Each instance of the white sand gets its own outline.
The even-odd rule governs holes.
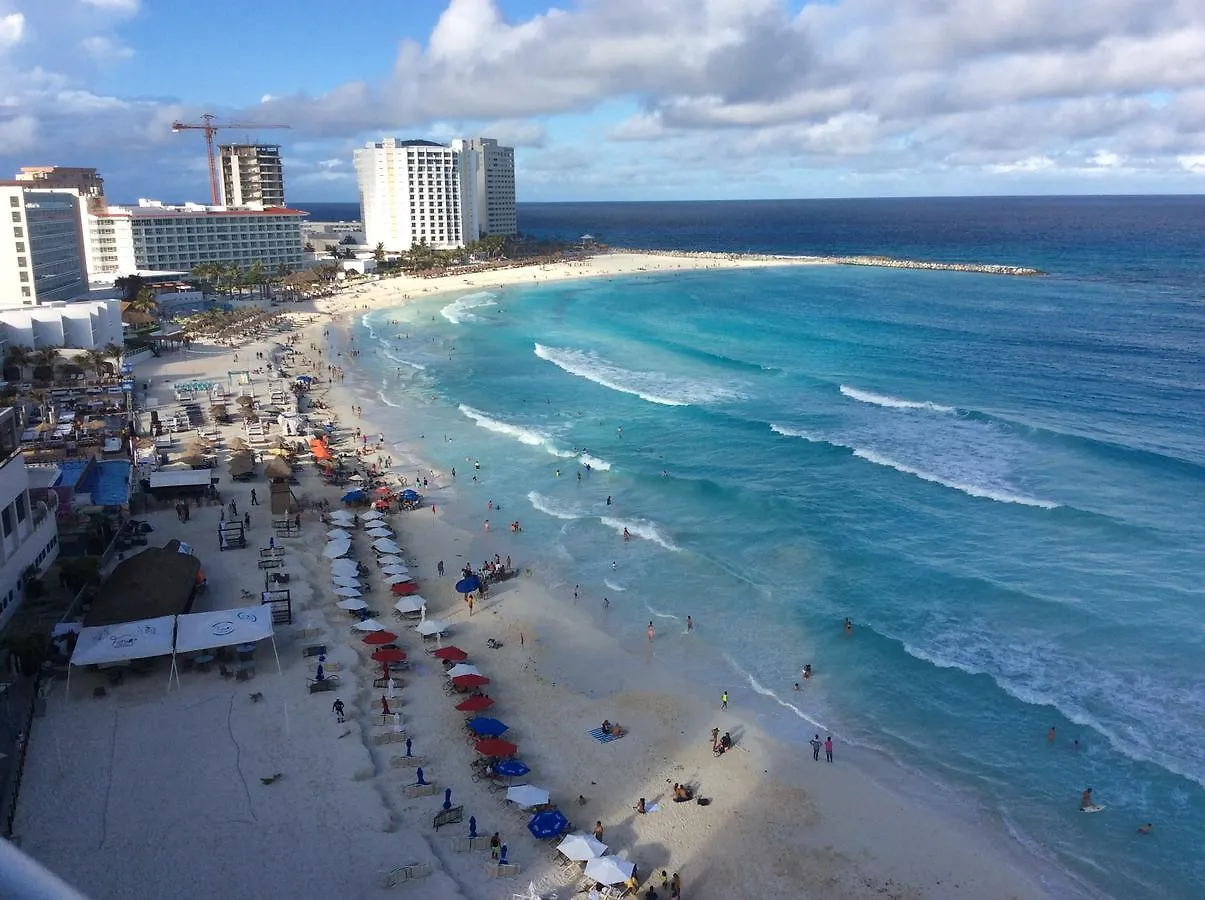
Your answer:
[[[45,718],[35,723],[16,829],[25,850],[94,898],[333,897],[508,898],[534,880],[543,892],[572,897],[574,888],[556,872],[546,847],[527,835],[524,817],[507,810],[469,775],[473,751],[463,734],[463,719],[413,632],[401,635],[416,665],[401,690],[401,711],[429,781],[453,788],[453,803],[465,805],[465,824],[432,830],[443,795],[405,799],[414,771],[388,765],[403,745],[373,746],[369,715],[381,692],[370,685],[378,670],[334,603],[322,550],[324,528],[310,516],[302,539],[285,540],[297,625],[278,630],[283,677],[261,646],[257,678],[237,686],[213,673],[183,672],[181,688],[168,691],[166,663],[143,681],[132,677],[102,700],[90,697],[97,676],[77,672],[70,703],[56,687]],[[831,766],[775,742],[741,714],[738,693],[727,714],[659,664],[655,646],[622,646],[603,629],[601,610],[550,595],[534,576],[498,585],[470,620],[452,587],[460,565],[498,553],[522,566],[522,535],[465,533],[425,510],[392,516],[433,613],[454,620],[453,640],[494,681],[486,688],[537,784],[547,788],[576,827],[604,823],[606,843],[639,864],[645,888],[654,871],[681,872],[686,898],[1035,898],[1047,896],[1031,863],[977,821],[893,793],[867,776],[872,767],[841,746]],[[262,585],[255,547],[267,544],[267,509],[247,507],[251,487],[223,480],[220,490],[253,513],[250,548],[218,554],[213,536],[219,510],[206,506],[182,526],[170,509],[151,515],[154,545],[178,536],[196,547],[212,585],[198,609],[243,606],[239,589]],[[719,265],[737,261],[629,254],[600,257],[585,264],[470,276],[466,284],[398,278],[322,303],[328,314],[367,304],[394,304],[406,294],[648,269]],[[222,376],[235,366],[226,352],[202,348],[139,367],[137,379],[158,384],[185,376]],[[300,629],[320,627],[343,684],[338,694],[307,695]],[[484,835],[500,830],[523,874],[507,881],[488,878],[488,852],[455,852],[471,814]],[[389,435],[390,423],[348,414],[354,371],[342,388],[320,385],[315,391],[340,409],[340,422]],[[433,875],[386,891],[380,881],[390,867],[430,862]],[[602,746],[586,733],[606,718],[624,723],[629,736]],[[738,750],[714,759],[708,735],[713,725],[737,735]],[[711,806],[668,802],[673,781],[690,783]],[[297,495],[338,499],[306,467]],[[330,708],[336,695],[349,704],[350,722],[338,726]],[[641,796],[660,804],[659,812],[639,817],[630,807]],[[426,463],[394,453],[395,466],[407,474]],[[434,483],[427,493],[441,508],[454,501]],[[389,604],[379,582],[369,602],[384,612]],[[365,535],[354,538],[361,558],[370,558]],[[299,347],[321,340],[321,327],[313,327]],[[439,559],[447,562],[448,578],[434,579]],[[485,648],[491,636],[505,643],[500,651]],[[258,779],[279,772],[284,777],[268,786]]]

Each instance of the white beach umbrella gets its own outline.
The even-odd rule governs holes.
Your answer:
[[[335,528],[328,531],[326,535],[331,540],[338,539],[351,540],[351,534],[346,530],[339,528]]]
[[[385,514],[379,510],[374,509],[364,513],[361,518],[367,522],[368,522],[385,518]]]
[[[391,529],[383,527],[373,527],[368,529],[366,533],[373,538],[392,538],[394,535]]]
[[[425,619],[416,626],[416,630],[423,636],[445,633],[449,629],[449,625],[445,621],[438,619]]]
[[[601,856],[606,852],[609,846],[589,835],[582,832],[578,832],[565,837],[557,847],[558,851],[571,860],[582,862]]]
[[[350,541],[342,540],[336,540],[328,543],[324,549],[323,555],[328,558],[336,558],[344,556],[350,549]]]
[[[446,674],[449,678],[453,678],[468,675],[480,675],[482,674],[478,668],[473,665],[465,663],[460,663],[448,669]]]
[[[348,526],[354,524],[354,514],[341,510],[329,514],[330,520],[337,525],[342,526]]]
[[[397,600],[394,605],[396,610],[403,614],[421,612],[425,610],[426,604],[425,599],[417,595],[412,595],[407,597],[402,597]]]
[[[360,589],[361,585],[355,576],[332,573],[332,586],[337,588],[344,587]]]
[[[355,623],[352,627],[362,632],[375,632],[385,630],[384,626],[375,619],[367,619],[367,620]]]
[[[585,871],[586,877],[606,885],[621,884],[630,878],[635,865],[628,861],[612,855],[591,858],[586,862]]]
[[[358,474],[352,474],[348,480],[354,482],[362,482],[363,478]]]
[[[385,576],[384,580],[387,585],[392,585],[414,580],[409,575],[397,574],[394,574]]]
[[[402,548],[392,540],[387,538],[379,538],[373,542],[374,549],[387,554],[393,554],[400,553]]]
[[[349,611],[357,611],[367,608],[367,603],[362,599],[354,598],[356,599],[348,599],[337,601],[336,607]]]
[[[361,592],[357,587],[342,585],[335,588],[334,593],[338,596],[348,598],[357,598],[362,596]]]
[[[395,555],[387,555],[379,557],[377,561],[379,566],[398,565],[404,565],[405,561],[402,557]]]
[[[506,799],[524,809],[549,803],[549,791],[530,784],[520,784],[507,788]]]
[[[354,560],[346,559],[336,559],[331,562],[331,567],[332,573],[351,575],[355,575],[358,571],[358,565]]]
[[[397,564],[390,565],[381,567],[382,574],[387,575],[409,574],[409,569],[405,565]]]

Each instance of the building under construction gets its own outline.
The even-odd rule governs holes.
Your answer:
[[[220,154],[220,204],[229,207],[269,208],[285,206],[283,170],[279,145],[243,144],[224,144],[219,146]]]

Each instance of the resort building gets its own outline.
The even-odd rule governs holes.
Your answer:
[[[283,266],[292,269],[301,268],[303,260],[303,243],[301,233],[302,211],[284,208],[242,209],[197,205],[167,206],[156,201],[140,200],[138,207],[110,207],[109,216],[129,215],[135,267],[139,269],[186,272],[201,263],[234,264],[245,270],[258,262],[268,271]]]
[[[131,274],[137,269],[134,247],[131,215],[127,212],[107,208],[103,213],[86,215],[87,237],[85,249],[88,276],[90,280],[97,280],[107,276]]]
[[[387,251],[404,251],[424,242],[433,249],[454,249],[465,244],[465,195],[462,190],[461,155],[451,147],[424,140],[401,140],[389,138],[356,150],[354,154],[366,243],[371,246],[381,243]]]
[[[29,479],[20,447],[20,428],[15,408],[0,409],[0,629],[13,616],[23,597],[27,582],[46,570],[57,557],[59,548],[56,520],[44,502],[32,503],[29,494]]]
[[[52,301],[69,299],[87,289],[86,265],[80,195],[73,190],[31,188],[28,181],[0,181],[0,308],[29,307]]]
[[[285,206],[283,168],[279,145],[237,144],[220,145],[220,189],[221,203],[227,207],[276,208]]]
[[[16,180],[31,188],[44,189],[67,190],[75,192],[84,199],[84,206],[87,212],[94,214],[102,213],[108,205],[104,194],[103,179],[95,168],[51,166],[27,166],[20,169],[16,176]]]
[[[0,330],[9,346],[22,346],[35,350],[50,347],[74,350],[98,350],[109,344],[123,344],[123,328],[120,298],[68,302],[61,301],[32,307],[0,309]]]
[[[514,148],[500,146],[496,140],[485,138],[474,138],[467,141],[454,141],[453,146],[472,158],[472,166],[475,170],[473,184],[473,199],[478,221],[478,237],[489,235],[512,235],[517,233],[517,225],[514,162]]]

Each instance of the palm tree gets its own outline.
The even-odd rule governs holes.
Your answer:
[[[16,345],[9,348],[4,360],[4,368],[7,369],[15,367],[18,371],[18,381],[24,380],[25,372],[26,368],[31,365],[31,361],[32,351],[29,347],[21,345]]]
[[[108,365],[107,361],[110,356],[102,349],[92,349],[87,351],[78,358],[82,368],[89,368],[94,371],[98,378],[103,377],[108,371]]]
[[[34,369],[33,375],[37,378],[39,371],[45,369],[49,370],[50,379],[41,379],[42,380],[54,381],[54,368],[61,360],[61,354],[57,347],[49,346],[32,351],[29,360]]]
[[[111,342],[105,345],[102,349],[105,358],[113,360],[113,365],[114,371],[119,371],[121,358],[124,353],[124,346]]]
[[[158,308],[155,292],[149,286],[143,286],[139,288],[136,296],[131,302],[131,308],[139,312],[149,315],[156,315]]]
[[[256,289],[260,297],[263,298],[263,288],[267,280],[266,271],[262,261],[256,260],[251,266],[245,274],[245,281],[252,287]]]
[[[122,299],[131,302],[135,300],[145,283],[145,279],[140,276],[136,275],[122,276],[115,279],[115,287],[122,291],[123,295]]]
[[[373,259],[379,264],[385,262],[386,258],[386,253],[384,247],[383,242],[378,242],[373,252]]]

